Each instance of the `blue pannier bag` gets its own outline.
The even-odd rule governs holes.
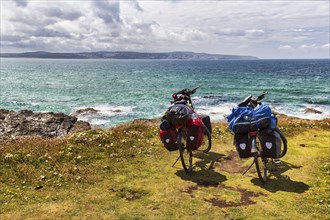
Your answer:
[[[272,113],[270,107],[267,105],[262,105],[255,109],[254,109],[250,107],[242,107],[234,108],[229,116],[227,116],[227,119],[229,123],[229,130],[234,132],[237,133],[246,133],[250,131],[255,131],[259,129],[269,128],[274,122],[272,124]]]
[[[275,129],[277,126],[277,119],[273,114],[270,119],[271,119],[270,122],[270,129],[275,130]]]

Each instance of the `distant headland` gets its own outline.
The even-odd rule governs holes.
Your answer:
[[[13,58],[40,58],[63,59],[158,59],[181,60],[255,60],[260,58],[253,56],[227,55],[217,54],[199,53],[191,52],[181,52],[183,51],[175,52],[162,52],[158,53],[140,52],[127,52],[119,51],[109,52],[105,51],[93,52],[88,52],[66,53],[56,53],[41,51],[36,52],[14,53],[0,53],[0,57]]]

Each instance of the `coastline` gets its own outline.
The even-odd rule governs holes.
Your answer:
[[[91,114],[96,113],[96,109],[88,108],[76,112],[66,116],[64,113],[42,112],[33,112],[29,110],[22,110],[18,112],[0,109],[0,139],[14,139],[21,136],[38,136],[46,138],[49,138],[65,136],[75,133],[88,130],[111,130],[120,127],[125,127],[136,124],[141,124],[145,123],[146,125],[159,126],[160,121],[160,117],[152,118],[143,118],[133,119],[129,121],[118,124],[112,127],[101,127],[93,125],[88,122],[83,120],[79,120],[79,114],[83,113],[84,114],[88,113]],[[328,129],[330,128],[330,118],[316,119],[310,119],[302,118],[275,113],[278,119],[278,127],[292,127],[292,125],[299,127],[316,127]],[[212,114],[211,116],[211,123],[215,125],[220,125],[224,128],[228,126],[228,123],[224,120],[212,120]],[[283,133],[291,132],[289,128]]]

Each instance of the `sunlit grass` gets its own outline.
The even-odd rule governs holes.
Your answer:
[[[172,167],[179,154],[175,152],[168,152],[162,145],[159,139],[158,120],[148,120],[127,124],[108,130],[93,130],[74,134],[65,138],[47,139],[28,137],[12,141],[0,142],[0,219],[179,219],[262,219],[266,217],[272,219],[322,219],[330,214],[329,178],[330,174],[330,125],[329,120],[313,121],[289,118],[280,115],[279,126],[288,137],[288,154],[283,158],[281,167],[275,168],[266,184],[261,185],[253,168],[243,176],[242,171],[251,163],[251,159],[240,160],[234,157],[233,136],[228,130],[225,123],[213,123],[213,146],[210,153],[206,154],[195,152],[193,174],[185,174],[179,161]]]

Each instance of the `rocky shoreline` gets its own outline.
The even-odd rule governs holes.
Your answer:
[[[0,109],[0,140],[9,139],[14,139],[18,137],[25,136],[37,136],[45,138],[51,138],[65,136],[77,132],[93,129],[93,126],[89,122],[78,120],[79,116],[91,114],[97,114],[98,110],[91,108],[86,108],[77,110],[69,115],[63,113],[45,112],[34,112],[30,110],[26,110],[14,111],[10,110]],[[155,121],[151,119],[136,119],[131,123],[137,123],[142,121],[147,124],[151,122],[155,123]],[[320,114],[321,112],[314,109],[309,108],[305,110],[305,113],[309,113]],[[282,117],[294,119],[296,117],[282,115]],[[119,110],[114,110],[114,112],[121,111]],[[307,119],[302,119],[296,118],[302,120],[309,120]]]
[[[35,112],[28,110],[22,110],[17,112],[9,110],[0,109],[0,139],[15,138],[21,136],[38,136],[48,138],[58,137],[67,135],[71,133],[87,130],[91,129],[91,126],[88,122],[80,121],[74,116],[65,115],[64,113],[59,113],[47,112],[45,113]]]

